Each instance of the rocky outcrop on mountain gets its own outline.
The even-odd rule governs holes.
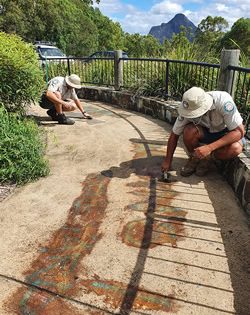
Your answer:
[[[180,27],[183,26],[188,30],[190,31],[190,35],[189,33],[188,36],[189,40],[192,40],[193,37],[197,29],[197,28],[185,15],[180,13],[181,14],[176,14],[174,18],[172,19],[167,23],[162,23],[161,25],[157,26],[153,26],[150,31],[149,34],[158,39],[162,44],[165,39],[169,39],[168,40],[172,38],[173,34],[178,34],[180,31]]]

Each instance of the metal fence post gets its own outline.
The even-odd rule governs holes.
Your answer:
[[[168,99],[169,95],[169,62],[167,59],[166,64],[166,80],[165,91],[165,95]]]
[[[68,75],[70,76],[71,75],[70,62],[68,57],[67,56],[67,61]]]
[[[117,50],[115,51],[114,62],[114,78],[115,90],[120,90],[120,89],[123,84],[123,61],[119,59],[122,58],[122,50]]]
[[[234,71],[228,69],[228,66],[238,66],[239,62],[240,50],[237,49],[233,50],[229,50],[223,49],[221,53],[220,69],[220,73],[218,83],[218,90],[226,91],[232,95],[232,97],[234,97],[235,83]]]

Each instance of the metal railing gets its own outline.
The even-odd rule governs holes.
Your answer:
[[[172,60],[168,59],[129,58],[123,65],[123,87],[130,89],[140,89],[143,94],[151,96],[170,97],[176,99],[181,99],[183,93],[189,88],[193,86],[200,86],[207,90],[211,90],[216,89],[219,73],[220,65],[200,62]]]
[[[235,84],[234,85],[235,89],[233,91],[233,84],[231,87],[231,95],[233,95],[236,104],[238,109],[240,112],[243,118],[245,127],[246,127],[246,134],[248,139],[250,139],[250,69],[248,68],[239,67],[233,66],[229,66],[228,69],[233,72],[233,76]]]
[[[81,57],[69,58],[65,57],[65,58],[56,59],[48,58],[46,59],[46,63],[43,64],[43,68],[46,76],[46,81],[50,80],[52,77],[69,75],[73,73],[79,75],[83,84],[97,85],[104,86],[114,86],[114,58],[95,58]]]
[[[137,94],[146,96],[159,97],[166,99],[171,98],[177,100],[181,100],[183,93],[189,88],[193,86],[199,86],[207,90],[217,90],[220,71],[220,65],[201,62],[185,61],[165,59],[141,58],[120,58],[116,61],[122,64],[122,70],[120,74],[122,83],[119,88],[127,89]],[[99,86],[115,86],[115,62],[113,58],[95,58],[79,57],[77,58],[65,58],[55,59],[47,58],[44,68],[45,74],[47,80],[58,75],[64,76],[74,73],[80,76],[83,84]],[[228,70],[233,72],[233,79],[230,91],[234,98],[236,104],[243,117],[249,139],[250,123],[250,105],[249,101],[250,87],[250,69],[233,66],[228,66]]]

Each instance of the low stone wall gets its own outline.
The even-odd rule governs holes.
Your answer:
[[[104,102],[120,106],[121,108],[128,109],[140,112],[168,122],[173,124],[177,116],[176,108],[179,102],[174,101],[167,101],[154,98],[139,97],[135,95],[121,91],[116,91],[110,88],[96,87],[84,87],[78,91],[79,98]],[[238,157],[226,163],[224,167],[223,174],[235,192],[244,210],[250,215],[250,142],[247,145],[247,151],[245,151]]]

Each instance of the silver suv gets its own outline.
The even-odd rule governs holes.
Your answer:
[[[57,59],[66,58],[67,56],[58,48],[52,43],[39,41],[40,42],[35,42],[35,48],[37,52],[42,65],[46,65],[45,64],[47,57],[49,61],[52,59]]]

